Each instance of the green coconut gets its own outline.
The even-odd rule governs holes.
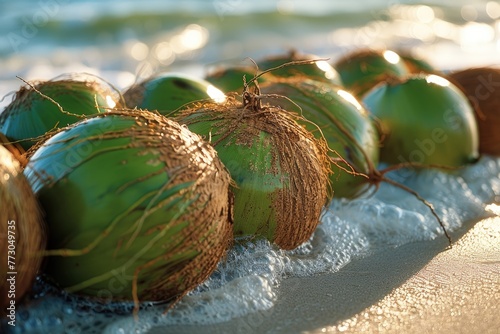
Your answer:
[[[124,92],[123,96],[128,107],[159,111],[158,112],[163,115],[167,115],[190,103],[203,100],[211,100],[217,102],[222,102],[226,99],[223,92],[208,81],[189,75],[177,73],[167,73],[161,75],[155,76],[131,87]]]
[[[331,185],[335,197],[341,197],[352,198],[361,196],[371,189],[377,189],[383,182],[399,188],[411,194],[427,206],[440,225],[450,244],[452,241],[442,221],[431,204],[412,189],[389,178],[386,174],[396,169],[405,168],[411,165],[405,162],[377,170],[380,150],[379,123],[371,117],[361,103],[352,95],[346,91],[335,86],[315,81],[289,80],[262,85],[262,98],[266,101],[288,108],[298,110],[304,118],[299,118],[298,122],[318,138],[323,138],[327,141],[332,164],[331,168],[335,172],[330,176]]]
[[[347,54],[342,58],[336,61],[333,66],[336,68],[345,87],[348,90],[354,95],[360,98],[372,88],[378,84],[388,80],[403,79],[410,74],[405,64],[399,55],[393,51],[389,50],[382,50],[363,49],[356,50]]]
[[[4,147],[0,144],[0,252],[1,256],[0,275],[0,316],[7,316],[10,320],[15,320],[16,314],[16,304],[12,307],[13,303],[18,303],[31,289],[34,280],[40,268],[42,261],[42,252],[45,248],[46,236],[40,208],[36,198],[28,182],[23,174],[22,169],[17,159]]]
[[[24,172],[45,211],[49,233],[46,274],[67,291],[107,300],[133,300],[137,306],[139,301],[176,301],[209,276],[230,246],[232,238],[230,176],[211,146],[186,128],[153,112],[133,110],[115,110],[95,116],[63,129],[31,152],[29,162]]]
[[[9,140],[20,143],[26,151],[36,143],[39,138],[47,133],[74,123],[82,119],[85,115],[107,111],[108,109],[119,105],[119,95],[106,84],[91,76],[84,76],[71,78],[37,82],[30,83],[20,88],[15,95],[13,100],[0,115],[0,130]]]
[[[272,68],[276,68],[288,63],[310,61],[312,63],[293,65],[295,66],[287,66],[273,70],[265,75],[272,80],[272,77],[291,77],[296,76],[305,77],[319,81],[326,82],[341,86],[343,85],[342,79],[336,69],[326,61],[317,56],[310,54],[303,54],[291,49],[291,51],[287,54],[272,56],[257,62],[259,70],[266,71]]]
[[[369,114],[353,95],[335,85],[311,80],[293,79],[286,79],[261,85],[262,94],[274,94],[274,97],[264,98],[264,101],[280,106],[286,110],[299,112],[304,118],[297,121],[319,139],[324,138],[330,147],[331,166],[333,173],[330,178],[335,197],[344,197],[351,198],[360,195],[368,187],[367,178],[374,170],[378,164],[379,154],[379,138],[377,130],[369,117]]]
[[[467,165],[478,160],[478,131],[473,109],[464,94],[454,85],[443,77],[431,74],[413,76],[402,82],[396,82],[380,85],[371,91],[364,97],[363,101],[367,108],[380,122],[384,138],[380,153],[380,160],[389,164],[407,163],[421,165],[433,165],[453,168]]]
[[[247,82],[252,79],[256,74],[256,69],[252,67],[228,67],[224,68],[220,68],[208,74],[205,78],[206,80],[222,90],[224,92],[236,92],[242,94],[244,87],[244,76]],[[267,82],[266,78],[260,77],[258,82]]]
[[[414,55],[409,52],[402,51],[397,53],[401,58],[406,66],[408,70],[411,74],[418,74],[422,73],[427,74],[437,74],[440,72],[425,59]]]
[[[224,104],[206,103],[200,104],[178,114],[174,119],[188,126],[190,130],[201,135],[213,145],[222,161],[228,169],[235,183],[232,188],[234,193],[234,232],[236,237],[265,238],[284,249],[293,249],[309,239],[319,223],[322,210],[329,199],[329,182],[330,166],[325,143],[314,138],[312,134],[297,123],[291,114],[278,107],[262,106],[257,95],[244,92],[242,103],[230,97]]]

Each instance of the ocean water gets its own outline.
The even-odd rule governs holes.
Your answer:
[[[121,90],[154,73],[166,71],[184,72],[202,77],[215,65],[249,63],[248,58],[257,59],[294,49],[334,60],[353,49],[364,47],[389,48],[408,51],[425,58],[436,67],[445,71],[479,65],[497,65],[500,60],[500,4],[496,1],[435,0],[426,2],[365,0],[361,1],[295,1],[289,0],[271,1],[257,0],[171,1],[19,0],[0,3],[0,97],[0,107],[6,106],[22,83],[18,77],[27,80],[47,80],[66,73],[83,72],[99,75]],[[18,307],[17,327],[7,329],[13,333],[146,333],[152,328],[183,324],[214,324],[272,308],[279,296],[280,283],[290,277],[302,277],[340,271],[349,262],[384,248],[444,237],[440,226],[427,207],[410,195],[387,184],[383,184],[373,195],[350,201],[334,199],[325,210],[319,228],[309,241],[294,251],[282,251],[264,241],[237,243],[212,276],[165,314],[165,305],[144,304],[137,322],[130,314],[131,304],[101,305],[60,293],[38,280],[32,302]],[[467,223],[492,214],[489,204],[500,201],[500,159],[484,156],[478,163],[452,174],[429,170],[420,172],[404,171],[392,173],[391,177],[416,190],[433,205],[449,231],[457,231]]]
[[[259,59],[294,49],[334,60],[355,48],[364,47],[404,49],[425,58],[438,68],[445,70],[480,64],[495,64],[500,57],[500,6],[498,1],[484,0],[435,0],[423,2],[404,0],[362,0],[358,1],[294,0],[264,1],[222,0],[173,1],[147,0],[102,1],[94,0],[17,0],[19,1],[0,1],[0,96],[9,95],[0,102],[0,107],[11,101],[9,93],[17,90],[22,83],[17,77],[29,80],[47,80],[69,72],[89,72],[101,76],[121,89],[151,74],[164,71],[180,71],[202,76],[216,64],[250,63],[248,58]]]

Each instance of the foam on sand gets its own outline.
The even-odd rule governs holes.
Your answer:
[[[397,253],[400,246],[413,247],[415,243],[444,238],[442,229],[428,208],[413,196],[388,184],[382,184],[379,190],[362,198],[351,200],[334,199],[325,211],[318,229],[310,240],[293,251],[283,251],[263,240],[238,241],[210,278],[193,291],[165,314],[166,305],[144,304],[137,321],[131,314],[132,305],[128,303],[116,303],[112,305],[104,305],[57,293],[42,283],[37,284],[38,296],[30,305],[21,307],[18,314],[21,320],[13,333],[32,329],[49,330],[53,333],[66,332],[105,333],[146,333],[152,329],[183,325],[209,325],[218,324],[260,312],[270,312],[275,305],[280,302],[280,288],[297,279],[309,279],[320,274],[342,273],[342,268],[350,263],[362,260],[381,250]],[[487,209],[487,204],[498,200],[500,195],[500,160],[485,156],[476,164],[450,174],[431,169],[418,172],[403,169],[388,176],[405,184],[418,192],[434,206],[449,232],[457,231],[470,221],[477,221],[493,214]]]

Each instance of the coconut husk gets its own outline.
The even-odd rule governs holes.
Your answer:
[[[258,95],[243,93],[244,104],[231,97],[225,104],[203,103],[184,111],[174,119],[186,125],[195,132],[196,125],[207,126],[208,131],[200,134],[210,141],[218,152],[221,159],[226,166],[233,166],[229,169],[236,184],[233,189],[235,195],[234,222],[236,236],[265,237],[283,249],[293,249],[310,238],[320,221],[321,212],[328,201],[329,177],[331,170],[325,142],[315,139],[313,135],[295,121],[293,114],[278,107],[262,105]],[[252,184],[249,188],[238,180],[247,178],[261,179],[261,185]],[[266,190],[269,184],[275,184],[274,190]],[[241,163],[244,159],[248,164]],[[254,187],[259,188],[254,193]]]
[[[20,165],[23,169],[27,164],[27,160],[25,156],[26,151],[24,149],[18,142],[11,142],[4,134],[0,133],[0,146],[2,146],[6,148],[20,164]]]
[[[330,178],[335,197],[346,197],[351,198],[361,195],[366,185],[367,177],[378,163],[379,139],[378,133],[366,110],[359,103],[359,108],[350,100],[345,99],[347,92],[332,84],[309,80],[305,77],[298,77],[279,80],[261,85],[263,100],[274,105],[278,105],[291,112],[295,111],[305,118],[297,121],[319,139],[325,139],[329,147],[329,152],[333,173]],[[282,97],[287,96],[288,100]]]
[[[50,234],[46,273],[65,290],[93,298],[108,298],[112,301],[133,300],[138,310],[139,301],[177,301],[211,274],[232,243],[232,195],[229,190],[230,176],[212,147],[186,128],[156,113],[148,111],[122,109],[94,115],[90,120],[64,128],[35,149],[28,151],[30,161],[26,169],[29,180],[40,195],[40,201],[47,211],[47,221]],[[45,162],[55,154],[77,150],[80,144],[93,146],[97,151],[79,155],[82,161],[70,169],[86,168],[88,174],[109,172],[105,187],[110,194],[86,187],[86,180],[66,181],[72,176],[68,170],[44,170]],[[100,226],[96,229],[94,220],[85,218],[68,208],[75,198],[66,198],[65,193],[74,194],[71,187],[79,187],[77,191],[86,193],[90,203],[106,203],[107,217],[98,217]],[[73,236],[73,230],[62,231],[69,221],[83,233],[93,233],[90,243],[82,251],[79,238]],[[108,291],[113,279],[109,267],[126,277],[121,289]],[[165,184],[159,183],[154,190],[155,196],[149,197],[151,190],[141,194],[151,185],[151,178],[160,177],[166,179]],[[94,263],[109,263],[103,273]],[[82,270],[68,276],[66,270]],[[128,176],[134,171],[140,174],[137,178]],[[123,203],[123,207],[113,208],[117,203]],[[56,202],[60,205],[55,209],[50,207]],[[112,252],[112,257],[103,256]],[[104,160],[95,161],[96,156]],[[150,199],[143,201],[143,195]]]
[[[23,173],[19,162],[7,149],[0,145],[0,252],[1,256],[0,277],[0,315],[6,315],[6,307],[14,301],[17,303],[29,292],[43,260],[41,255],[46,243],[46,236],[41,213],[38,203]],[[6,279],[14,278],[15,293],[11,291],[11,285]]]
[[[479,132],[479,152],[485,154],[500,156],[500,133],[499,129],[500,125],[500,68],[490,67],[476,67],[450,73],[448,77],[454,84],[464,92],[474,109]]]

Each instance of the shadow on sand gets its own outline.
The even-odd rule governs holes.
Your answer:
[[[435,240],[411,243],[395,248],[388,248],[380,250],[369,256],[352,261],[338,272],[305,278],[290,278],[283,281],[280,290],[280,295],[276,304],[272,309],[255,313],[224,323],[214,325],[194,326],[181,326],[158,328],[152,330],[149,334],[166,333],[189,333],[193,334],[202,333],[239,333],[243,334],[258,333],[284,333],[291,334],[319,330],[324,327],[333,326],[342,321],[350,318],[378,302],[417,273],[438,254],[446,249],[448,245],[446,238],[442,237]],[[476,223],[474,221],[463,225],[461,229],[452,234],[453,240],[458,240]]]

